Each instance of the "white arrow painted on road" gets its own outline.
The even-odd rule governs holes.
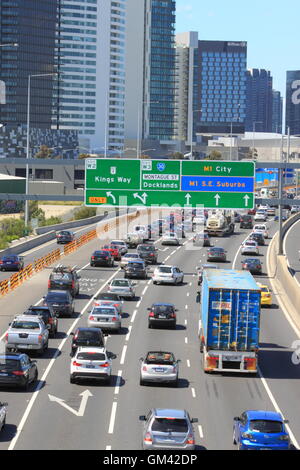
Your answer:
[[[116,203],[116,199],[114,195],[110,192],[106,192],[107,197],[111,197],[113,200],[114,205]]]
[[[190,200],[192,196],[188,193],[188,195],[187,193],[185,197],[186,199],[187,205],[191,204],[190,203]]]
[[[138,193],[134,193],[133,195],[135,199],[136,198],[140,199],[143,204],[146,204],[146,202],[148,195],[147,193],[143,193],[141,197]]]
[[[48,395],[50,401],[55,402],[56,402],[78,417],[82,417],[84,414],[87,403],[89,397],[93,396],[91,392],[87,390],[83,392],[78,396],[82,396],[82,398],[80,406],[78,411],[75,410],[66,404],[63,399],[61,399],[51,395]]]
[[[214,197],[216,201],[216,205],[218,208],[219,204],[219,201],[221,197],[220,198],[219,194],[215,194],[217,195],[215,196]]]
[[[250,198],[247,194],[243,199],[245,200],[245,207],[248,207],[248,202]]]

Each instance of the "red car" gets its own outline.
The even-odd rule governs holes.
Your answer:
[[[256,209],[252,209],[248,210],[248,215],[255,215],[256,213]]]
[[[116,246],[112,245],[104,245],[102,248],[102,249],[110,252],[112,257],[115,259],[113,260],[121,260],[121,255],[118,248]]]

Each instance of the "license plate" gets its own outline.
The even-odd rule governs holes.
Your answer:
[[[8,376],[8,373],[0,373],[0,376]]]
[[[86,365],[86,368],[93,369],[96,367],[93,365]]]
[[[165,319],[167,318],[163,315],[159,315],[158,318]]]
[[[164,372],[164,368],[155,368],[154,371],[157,372]]]
[[[224,356],[223,359],[225,361],[239,361],[242,359],[238,356]]]

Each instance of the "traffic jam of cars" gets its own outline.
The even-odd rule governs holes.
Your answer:
[[[241,264],[237,271],[253,279],[252,275],[262,277],[263,267],[261,250],[271,237],[268,222],[276,214],[272,207],[259,207],[253,211],[232,212],[230,216],[223,211],[172,210],[166,217],[155,220],[150,224],[134,226],[123,239],[112,239],[91,252],[88,262],[90,271],[118,271],[116,276],[109,280],[105,289],[93,297],[91,305],[86,313],[86,324],[69,333],[70,341],[70,360],[69,381],[73,386],[87,382],[108,385],[112,382],[115,354],[107,349],[112,335],[117,335],[122,332],[127,304],[137,298],[136,289],[140,282],[151,282],[153,286],[175,286],[179,289],[183,286],[187,275],[181,267],[161,259],[164,251],[172,248],[179,249],[188,241],[193,245],[195,258],[200,249],[207,249],[196,270],[193,274],[195,290],[201,289],[200,298],[202,303],[211,301],[205,298],[209,283],[213,278],[231,274],[227,250],[221,246],[223,238],[211,236],[219,229],[226,235],[233,233],[234,223],[242,230],[247,230],[247,237],[240,246]],[[0,353],[0,387],[7,390],[7,402],[11,389],[18,388],[33,393],[39,380],[38,361],[34,358],[46,356],[50,340],[56,338],[60,331],[60,319],[64,317],[72,318],[76,313],[76,299],[81,295],[81,277],[77,267],[59,264],[50,271],[46,292],[39,305],[30,305],[10,322],[4,338],[5,352]],[[188,409],[156,408],[150,406],[139,419],[143,423],[140,429],[142,449],[159,449],[194,450],[198,448],[196,435],[193,424],[198,422],[199,418],[190,416]],[[266,410],[241,410],[240,417],[232,417],[233,443],[238,449],[290,449],[291,442],[284,420],[279,413]],[[161,343],[161,349],[148,349],[139,360],[139,387],[164,386],[179,387],[181,374],[184,366],[171,344]],[[163,299],[150,302],[145,317],[145,325],[159,336],[161,329],[177,330],[181,313],[173,299]],[[266,284],[254,281],[259,298],[260,306],[270,308],[274,305],[271,290]],[[23,268],[23,259],[19,256],[5,256],[0,261],[0,270],[18,270]],[[5,430],[9,404],[0,402],[0,431]],[[71,243],[74,239],[74,233],[67,231],[57,232],[57,243]],[[213,371],[213,364],[222,363],[226,373],[230,362],[228,358],[233,351],[228,351],[226,359],[215,361],[210,357],[210,369],[204,367],[204,372]],[[213,349],[203,331],[203,341],[199,351],[210,354]],[[228,301],[224,298],[213,303],[225,305]],[[219,329],[219,345],[222,333]],[[226,224],[231,228],[226,233]]]

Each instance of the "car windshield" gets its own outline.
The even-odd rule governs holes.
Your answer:
[[[46,297],[46,301],[51,302],[65,302],[67,300],[67,296],[63,292],[61,293],[48,293]]]
[[[20,364],[18,360],[11,359],[2,357],[1,359],[0,357],[0,369],[2,370],[6,369],[7,370],[14,370],[19,369]]]
[[[251,420],[249,424],[249,428],[252,432],[267,433],[281,433],[283,430],[283,426],[281,422],[280,421],[264,420]]]
[[[175,432],[180,433],[187,433],[188,431],[188,424],[186,420],[185,419],[171,418],[160,418],[156,417],[153,422],[152,425],[152,431],[156,432],[169,433]]]
[[[174,364],[175,360],[175,358],[173,354],[168,352],[149,352],[146,359],[146,363],[149,364],[163,364],[170,365]]]
[[[106,357],[104,353],[88,352],[79,352],[76,357],[79,360],[98,361],[105,361],[106,359]]]
[[[40,329],[40,324],[36,322],[30,321],[14,321],[12,324],[12,328],[17,329],[24,329],[28,330]]]
[[[129,286],[129,282],[126,280],[115,280],[114,281],[113,280],[111,284],[112,286],[121,287],[127,287]]]
[[[162,266],[158,268],[158,272],[165,273],[172,273],[172,268],[170,267]]]

